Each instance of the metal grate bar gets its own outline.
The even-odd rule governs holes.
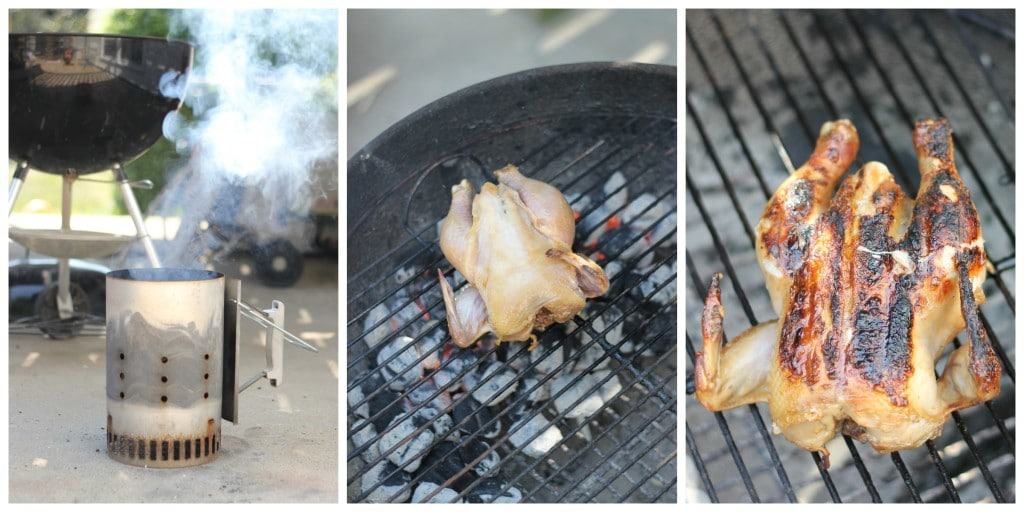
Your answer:
[[[497,420],[514,405],[526,398],[520,398],[519,400],[515,400],[500,413],[496,415],[479,430],[470,436],[463,438],[461,443],[443,456],[442,459],[450,454],[481,434],[490,424]],[[442,415],[453,409],[458,404],[454,403],[444,410],[440,411],[423,425],[407,436],[402,442],[406,442],[416,436],[426,428],[428,428],[432,422]],[[363,469],[371,468],[389,455],[394,450],[401,446],[402,441],[386,451],[381,453],[378,458],[368,463]],[[594,314],[587,323],[589,324],[595,318],[599,317],[609,309],[611,305],[626,294],[630,290],[624,290],[609,302],[608,306],[599,312]],[[370,489],[365,491],[356,501],[360,501],[366,497],[371,492],[381,485],[385,480],[396,472],[401,470],[408,462],[379,481]],[[649,248],[645,250],[641,257],[652,251],[664,241],[674,236],[675,230],[674,230]],[[384,434],[379,433],[375,438],[354,450],[350,450],[350,455],[353,451],[360,453],[377,440]],[[652,267],[640,280],[637,285],[648,278],[659,266],[666,263],[667,258]],[[645,233],[656,226],[660,221],[664,220],[664,216],[653,224],[645,232],[638,235],[626,246],[627,248],[644,236]],[[558,393],[552,396],[549,400],[553,400],[569,389],[581,377],[577,377]],[[418,479],[414,479],[410,483],[391,497],[393,498],[404,491],[410,489],[412,485],[418,482]],[[554,376],[554,372],[540,379],[538,383],[534,388],[543,384]],[[506,439],[512,433],[508,433],[505,438],[491,446],[484,456],[488,455],[498,445]],[[623,269],[619,275],[623,276],[627,275],[627,271],[636,266],[635,260],[631,265]],[[497,350],[497,347],[493,347],[490,351],[477,359],[477,363]],[[625,318],[625,315],[609,325],[606,329],[611,329]],[[500,393],[508,389],[515,381],[511,381],[495,393]],[[431,396],[425,400],[428,402],[437,397],[443,390],[440,389]],[[650,296],[654,295],[662,288],[668,284],[668,281],[664,282],[658,288],[651,292]],[[559,371],[572,361],[567,359],[554,371]],[[580,330],[579,327],[562,338],[562,340],[567,339]],[[456,424],[452,428],[454,429],[459,427],[471,418],[467,417],[462,421]],[[481,380],[478,387],[489,380],[494,376],[489,376]],[[350,479],[349,484],[350,484],[364,471],[360,471]],[[475,414],[486,405],[481,404],[480,406],[473,410],[471,414]],[[513,360],[523,355],[524,351],[519,351],[513,356]],[[471,368],[468,367],[455,378],[460,378]],[[397,421],[403,421],[415,413],[410,411],[404,418]],[[533,368],[537,363],[535,362],[522,371],[527,371]],[[465,467],[461,473],[452,478],[457,478],[469,470]],[[593,338],[584,348],[588,347],[597,341]],[[614,260],[620,255],[622,251],[609,259]],[[427,471],[440,462],[435,462],[435,464],[426,468]],[[538,409],[531,417],[535,416],[541,412]],[[545,354],[545,357],[551,353],[554,349]],[[600,360],[607,356],[606,353]]]
[[[922,503],[920,493],[899,453],[900,452],[892,452],[890,455],[893,462],[909,491],[915,503]]]
[[[409,394],[425,381],[425,378],[424,380],[417,382],[379,412],[352,429],[354,431],[362,430],[366,425],[374,420],[381,414],[388,410],[397,403],[401,403],[405,396]],[[667,212],[647,229],[643,232],[637,235],[626,245],[623,247],[629,248],[643,237],[648,232],[661,222],[665,220],[672,212]],[[376,435],[373,439],[361,446],[355,449],[350,451],[349,458],[350,460],[364,451],[374,442],[375,442],[385,434],[383,432]],[[655,201],[650,203],[647,207],[640,212],[641,214],[645,213],[651,208],[673,191],[670,189]],[[376,395],[381,390],[377,390],[363,398],[363,400],[356,404],[350,407],[354,408],[358,407],[368,402],[371,397]],[[667,235],[656,244],[646,250],[643,254],[646,254],[652,251],[666,239],[672,236],[676,232],[673,230],[671,234]],[[403,347],[402,351],[406,350],[426,334],[426,332],[424,332],[414,340]],[[426,400],[432,400],[438,396],[444,391],[439,389]],[[498,349],[495,347],[489,352],[477,359],[477,363]],[[624,276],[626,271],[635,267],[636,263],[635,262],[623,269],[622,273],[620,275]],[[411,416],[416,412],[410,411],[405,414],[400,421],[403,421]],[[461,372],[459,374],[456,378],[460,378],[466,374],[470,369],[472,367],[468,367]],[[611,261],[618,258],[622,251],[618,251],[620,252],[611,257],[609,261]],[[429,310],[432,310],[440,304],[440,300],[434,304],[430,306]],[[397,373],[395,378],[389,379],[388,383],[394,380],[399,375],[404,374],[404,368],[401,373]],[[418,364],[426,355],[419,358],[411,364]],[[441,368],[447,367],[451,360],[449,360],[442,364]],[[393,356],[381,364],[381,366],[386,364],[396,356]],[[577,329],[567,335],[566,338],[576,333],[579,328]],[[624,290],[616,299],[624,295],[628,290]],[[596,339],[601,339],[603,338],[593,336],[592,332],[592,342]],[[423,428],[419,428],[413,435],[417,434],[423,430]],[[538,363],[535,363],[530,365],[527,369],[531,369]],[[439,415],[434,417],[431,422],[445,412],[443,410]],[[380,459],[379,457],[378,460],[373,462],[370,466],[374,466]],[[650,275],[657,268],[655,267],[647,274]],[[489,379],[485,379],[478,384],[481,385]],[[435,327],[435,329],[440,327],[440,322]],[[399,329],[395,332],[399,332],[403,329]],[[588,321],[586,325],[590,325]],[[383,389],[384,385],[380,388]],[[615,235],[617,237],[619,233]],[[363,379],[368,378],[368,376]]]
[[[943,485],[950,499],[955,503],[961,503],[961,499],[945,465],[932,440],[928,440],[925,444],[928,450],[930,456],[942,480]]]
[[[655,474],[675,459],[677,450],[673,450],[672,452],[663,457],[660,463],[656,467],[649,471],[647,476],[639,479],[619,502],[624,502],[645,484],[649,482]],[[668,433],[675,432],[673,431],[668,431],[649,446],[652,448],[666,438]],[[627,469],[632,466],[635,462],[626,467]]]
[[[963,158],[966,165],[976,179],[976,184],[1011,242],[1015,244],[1015,234],[1004,214],[992,196],[987,185],[981,177],[979,168],[975,165],[968,151],[967,145],[963,144],[957,136],[953,134],[954,145]],[[936,99],[915,62],[912,58],[901,40],[885,19],[884,14],[877,17],[878,22],[888,34],[890,38],[895,44],[904,61],[908,64],[908,68],[921,86],[922,91],[934,110],[946,118],[946,114]],[[893,98],[897,96],[894,89],[890,88]]]
[[[522,428],[522,426],[515,429],[511,429],[502,437],[497,440],[483,453],[474,460],[467,464],[465,468],[459,473],[451,477],[445,484],[453,482],[478,463],[483,460],[493,451],[503,444],[516,432]],[[548,425],[552,425],[564,418],[567,413],[572,410],[588,396],[586,393],[582,396],[566,407],[566,411],[558,414],[555,418],[549,420]],[[523,400],[534,390],[539,386],[543,385],[546,380],[542,379],[533,387],[523,393],[523,397],[516,399],[502,411],[502,414]],[[665,335],[670,332],[671,327],[667,327],[643,345],[644,350],[651,346]],[[552,395],[549,402],[562,395],[580,379],[582,375],[575,378],[557,393]],[[615,398],[617,398],[639,382],[640,378],[636,378],[616,394]],[[479,484],[481,480],[477,480],[468,486],[460,493],[460,497],[465,495]],[[592,363],[586,371],[590,371],[609,355],[606,353]],[[502,491],[508,490],[522,475],[522,473],[512,481],[507,482]],[[543,432],[538,432],[524,441],[523,446],[525,446],[539,436]],[[523,448],[516,448],[505,456],[511,457],[520,453]],[[545,480],[528,495],[523,498],[531,496],[545,484],[548,480]],[[644,321],[641,327],[658,316],[657,314],[653,314]],[[567,435],[555,446],[562,446],[571,436]],[[528,419],[534,417],[542,411],[536,410],[532,415],[523,419]],[[612,376],[618,374],[611,374],[602,380],[602,384]],[[650,398],[654,394],[649,392],[645,397],[645,401]],[[645,372],[653,371],[656,366],[652,365]],[[666,286],[672,280],[671,278],[661,285]],[[570,362],[565,360],[559,368],[559,369]],[[634,334],[639,331],[639,327],[630,332]],[[553,372],[545,377],[550,379],[555,373]],[[615,327],[612,325],[607,327],[606,332]],[[602,406],[602,410],[608,407],[611,401],[609,403]],[[491,422],[495,421],[501,414],[497,414]],[[577,432],[583,427],[581,426],[570,434]],[[533,465],[526,470],[532,469],[536,465],[536,461]],[[661,383],[658,387],[663,387],[665,383]],[[663,406],[662,411],[666,410],[667,406]],[[472,437],[475,437],[479,433],[474,433]],[[624,314],[621,319],[625,318],[626,314]],[[592,345],[593,339],[588,345]],[[663,354],[662,359],[667,357]],[[484,429],[488,425],[484,425]]]
[[[842,503],[842,502],[837,489],[831,477],[828,472],[828,464],[824,462],[822,458],[818,452],[812,452],[811,454],[825,485],[830,497],[834,503]]]
[[[781,132],[774,123],[760,99],[760,95],[756,93],[746,69],[740,64],[741,60],[738,56],[717,15],[713,11],[709,13],[715,27],[739,73],[751,99],[759,113],[762,120],[771,133],[778,136]],[[796,113],[799,123],[810,139],[814,137],[809,123],[801,110],[797,109]],[[787,81],[780,81],[784,95],[791,104],[795,105],[796,101]],[[766,45],[758,44],[771,67],[778,73],[774,60],[766,49]],[[748,26],[760,41],[760,34],[754,24],[748,22]],[[700,53],[699,47],[693,44],[694,50]],[[709,72],[704,73],[710,76]]]
[[[725,107],[727,104],[717,81],[709,71],[709,67],[702,52],[697,51],[695,54],[705,75],[709,78],[718,103],[723,106],[723,110],[731,130],[735,134],[745,158],[753,171],[761,189],[766,196],[770,194],[769,188],[756,164],[751,151],[745,139],[741,135],[738,125],[731,111]],[[689,29],[686,29],[686,35],[688,42],[691,47],[696,48],[696,43]],[[689,95],[686,96],[687,106],[687,112],[693,114],[695,111],[690,104]],[[706,134],[701,132],[702,139],[707,140]]]
[[[987,464],[981,457],[973,438],[968,431],[959,413],[955,411],[951,413],[956,426],[964,440],[982,475],[993,496],[998,503],[1004,503],[1007,501],[995,481]],[[1010,438],[1006,437],[1008,443]]]
[[[596,441],[610,432],[628,416],[636,411],[654,395],[649,393],[644,396],[630,411],[619,418],[589,444],[596,446]],[[556,496],[554,501],[561,502],[571,491],[575,490],[589,475],[580,471],[578,478],[563,487],[562,491]],[[602,467],[614,454],[627,445],[626,443],[619,443],[615,450],[605,455],[596,463],[594,467]],[[665,363],[669,354],[674,354],[675,348],[668,351],[644,372],[649,373],[658,365]],[[543,481],[526,497],[531,496],[559,473],[554,473]],[[575,456],[565,463],[566,466],[573,463],[586,452],[587,446],[582,449],[578,450]],[[616,394],[616,398],[626,393],[631,387],[637,383],[638,379],[634,378],[633,382],[623,388],[620,392]],[[664,412],[675,413],[671,409],[663,406],[656,416],[651,420],[652,424],[654,419],[661,417]],[[663,436],[649,446],[652,448],[671,433],[674,429],[663,431]],[[634,438],[644,430],[648,425],[644,425],[639,429],[634,431],[626,438]],[[609,483],[625,473],[628,467],[619,469],[617,474],[611,479]],[[564,437],[567,439],[580,430],[585,425],[581,425]],[[659,387],[664,387],[669,384],[671,379],[666,379],[658,383]],[[668,328],[658,335],[659,338],[668,332]],[[536,466],[542,460],[538,459],[530,467]],[[641,457],[648,452],[640,452]],[[564,444],[564,440],[558,444]],[[515,482],[515,478],[510,484]]]
[[[358,447],[357,447],[349,452],[349,460],[350,460],[359,455],[374,443],[378,441],[384,434],[382,431],[369,441]],[[401,403],[402,398],[399,398],[389,404],[376,414],[362,423],[360,423],[358,427],[354,427],[350,430],[359,431],[381,414],[391,408],[397,403]],[[382,453],[380,457],[368,464],[369,467],[372,467],[388,456],[386,455],[402,444],[399,443],[386,453]],[[477,364],[492,354],[499,348],[496,346],[482,356],[479,356],[476,362]],[[466,368],[455,377],[460,379],[467,373],[477,365],[473,365]],[[439,389],[424,401],[428,402],[440,395],[443,391],[443,389]],[[609,306],[614,303],[620,298],[626,294],[630,290],[623,290],[619,295],[609,302]],[[433,421],[449,410],[453,409],[456,404],[453,403],[448,409],[440,412],[435,416],[429,421]],[[656,244],[646,250],[644,254],[652,250],[659,245],[664,239],[673,236],[670,233]],[[409,411],[397,421],[403,421],[415,414],[415,411]],[[635,267],[635,263],[623,269],[619,276],[625,276],[627,271]],[[417,435],[425,429],[430,424],[429,423],[417,429],[411,436]],[[625,246],[627,248],[644,236],[644,232],[634,238],[632,242]],[[421,384],[423,380],[413,385],[409,390],[402,394],[406,395]],[[533,369],[539,362],[540,358],[537,362],[533,363],[523,370],[524,372]],[[567,339],[578,332],[579,328],[576,329],[562,338],[563,339]],[[655,265],[644,277],[645,278],[652,274],[656,270],[659,265]],[[597,314],[591,317],[592,319],[599,316],[609,309],[607,307]],[[489,377],[482,380],[478,383],[478,387],[481,386],[491,378]],[[445,367],[451,362],[450,358],[442,364],[441,368]],[[609,328],[613,327],[623,320],[620,318],[619,320],[611,324]],[[521,356],[523,352],[519,351],[513,358],[513,360]],[[366,402],[366,399],[358,404],[351,407],[355,408]],[[542,379],[538,385],[542,385],[548,379]],[[351,483],[358,474],[353,476],[349,483]],[[595,342],[593,338],[587,346]],[[619,254],[616,254],[612,259],[618,258]],[[657,225],[657,223],[652,224],[650,229]],[[566,360],[560,368],[569,362]],[[504,387],[506,388],[512,384],[511,382]],[[475,414],[479,408],[473,411]],[[548,352],[545,356],[546,356],[552,352]],[[664,217],[658,221],[664,220]],[[401,373],[404,373],[404,368]],[[455,426],[458,427],[461,423]],[[363,468],[367,470],[370,468]],[[656,203],[652,203],[651,206]],[[418,362],[412,364],[418,364]],[[368,494],[371,491],[367,491]]]
[[[434,332],[434,329],[440,328],[440,325],[436,325],[431,331],[427,331],[421,334],[407,344],[386,360],[380,363],[380,366],[386,365],[399,356],[429,333]],[[417,294],[398,307],[396,311],[402,311],[421,297],[439,285],[436,281],[426,287]],[[405,324],[395,329],[382,339],[379,343],[389,342],[414,323],[420,318],[416,317],[406,322]],[[351,343],[357,342],[371,332],[375,330],[389,320],[389,317],[381,320],[366,330]],[[351,358],[348,367],[351,368],[357,363],[373,351],[368,351]],[[350,387],[357,386],[370,377],[369,373],[350,384]],[[423,309],[429,312],[442,303],[439,299],[429,307]],[[366,397],[358,406],[367,401],[377,394],[377,390]],[[581,195],[569,204],[574,204],[584,197]],[[439,264],[443,258],[442,254],[433,264]],[[568,166],[555,175],[556,177],[566,170]],[[596,205],[585,213],[588,214],[596,208]],[[455,270],[450,269],[444,273],[447,275]],[[638,176],[643,175],[649,168],[636,175]],[[589,236],[593,231],[596,227],[585,234]],[[608,174],[612,174],[623,167],[620,167]],[[631,161],[633,157],[629,157],[623,165],[627,162]],[[612,213],[619,213],[624,207],[614,212]],[[378,305],[384,301],[386,297],[376,304]],[[574,180],[569,186],[575,184],[577,180]],[[397,292],[399,290],[394,290],[389,296]],[[427,356],[423,355],[419,360],[421,360]],[[398,377],[397,375],[390,380],[393,380]],[[581,214],[581,218],[587,216]],[[582,177],[587,173],[579,175]],[[653,207],[653,203],[648,207]],[[411,280],[406,281],[411,284]],[[644,210],[645,213],[649,208]],[[370,307],[377,307],[375,305]],[[428,265],[426,268],[432,265]]]
[[[698,473],[702,481],[705,490],[711,502],[718,503],[719,499],[700,454],[695,440],[688,423],[685,428],[686,432],[686,446],[696,467]],[[691,345],[688,340],[688,347]]]
[[[917,25],[922,29],[926,39],[933,48],[942,66],[951,79],[955,87],[964,99],[967,106],[984,135],[989,145],[1003,166],[1004,173],[1010,181],[1015,180],[1015,169],[1003,151],[996,142],[994,136],[984,118],[979,112],[972,97],[967,91],[960,78],[953,68],[929,26],[925,23],[918,13],[914,13],[913,17]]]
[[[687,112],[693,120],[700,138],[704,145],[717,173],[720,177],[727,194],[752,246],[756,246],[756,236],[752,227],[744,214],[734,188],[731,182],[725,174],[724,167],[717,153],[717,151],[711,144],[705,131],[704,124],[701,120],[688,95],[686,97],[686,104]]]
[[[596,446],[596,442],[611,432],[613,428],[630,415],[635,412],[652,397],[654,393],[647,393],[642,400],[638,401],[637,405],[608,426],[602,433],[577,450],[575,456],[566,462],[566,466],[573,463],[584,454],[592,446]],[[505,491],[517,482],[529,471],[534,470],[544,459],[538,458],[525,469],[507,482],[501,492]],[[640,378],[634,377],[632,382],[627,386],[623,386],[621,390],[603,405],[597,414],[611,405],[617,399],[627,393],[631,387],[640,382]],[[564,436],[552,449],[565,445],[572,436],[581,430],[587,424],[583,423]],[[667,355],[675,350],[671,349],[643,372],[645,376],[666,359]],[[529,494],[523,498],[532,496],[559,473],[554,473],[546,478]],[[643,346],[648,347],[668,333],[667,329],[660,332],[650,341]],[[664,387],[666,382],[657,383],[658,388]],[[652,319],[662,313],[660,309],[656,314],[652,315]],[[607,381],[613,374],[602,380],[601,384]],[[662,310],[667,311],[670,305],[666,305]],[[533,436],[527,441],[531,441],[537,436]],[[637,328],[630,332],[635,334]],[[569,493],[567,489],[563,494]]]
[[[514,430],[511,430],[502,438],[492,444],[491,448],[479,456],[477,460],[467,466],[470,467],[484,458],[492,451],[502,444],[515,432],[523,428],[520,427]],[[566,413],[573,410],[575,406],[588,396],[584,393],[581,397],[565,408],[566,411],[558,414],[555,418],[549,421],[549,425],[555,423],[564,417]],[[559,396],[563,394],[582,378],[582,371],[581,375],[576,377],[556,393],[551,396],[548,401],[552,402]],[[618,323],[623,321],[630,314],[635,311],[636,307],[634,307],[606,327],[605,331],[598,335],[603,337],[605,333],[614,328]],[[528,396],[535,389],[554,376],[555,372],[553,372],[540,379],[536,385],[524,392],[524,396]],[[658,317],[660,311],[651,315],[639,326],[632,330],[630,334],[634,334],[649,322]],[[674,278],[669,278],[658,286],[653,292],[644,298],[648,298],[652,296],[672,282]],[[657,336],[649,341],[644,345],[644,349],[653,345],[662,336],[671,330],[667,328]],[[610,354],[607,350],[605,353],[591,364],[586,371],[588,371],[594,368]],[[634,377],[634,381],[630,383],[630,387],[643,380],[647,377],[645,372],[642,376]],[[539,436],[542,432],[538,432],[526,440],[523,444],[525,446],[534,439]],[[670,258],[666,258],[652,269],[648,274],[649,275],[658,267],[667,263]],[[521,398],[513,401],[505,410],[507,410],[525,398]],[[506,456],[511,456],[521,452],[523,448],[517,448]],[[463,494],[475,487],[478,482],[474,482],[463,491]],[[595,343],[596,337],[592,337],[592,339],[584,348],[591,346]],[[558,367],[557,371],[572,361],[566,360]],[[609,309],[606,307],[601,313],[593,315],[591,319],[598,317]],[[623,291],[612,302],[623,296],[627,292]],[[656,393],[651,389],[648,393],[648,398]],[[670,403],[663,405],[663,409],[675,404]],[[536,416],[541,411],[537,410],[529,418]],[[664,385],[658,385],[654,389],[660,389]],[[461,474],[453,476],[453,480],[458,478]],[[655,366],[651,366],[646,372],[652,370]],[[610,374],[602,383],[610,378]],[[569,436],[565,436],[562,441],[564,441]],[[571,333],[564,338],[571,337]],[[624,387],[623,391],[629,388]],[[510,486],[511,482],[505,485]],[[545,358],[550,352],[544,356]],[[500,415],[496,415],[496,419]]]
[[[439,322],[432,330],[423,332],[386,360],[380,363],[380,367],[386,365],[391,361],[400,355],[406,350],[417,343],[428,334],[433,332],[441,327]],[[404,325],[396,329],[382,340],[379,343],[383,343],[393,339],[397,334],[402,332],[410,325],[416,321],[419,317],[417,317],[407,322]],[[673,191],[670,189],[641,211],[641,213],[645,213],[667,196]],[[391,407],[394,403],[399,402],[409,393],[419,386],[419,382],[400,396],[393,402],[383,409],[386,410]],[[367,395],[359,403],[351,405],[353,407],[358,407],[369,401],[374,396],[379,393],[380,389],[375,391]],[[358,379],[350,385],[350,387],[357,386],[370,377],[371,374],[368,374]],[[439,299],[438,301],[426,308],[426,311],[432,311],[442,303]],[[434,282],[425,290],[415,297],[417,298],[421,296],[434,286],[437,284]],[[412,363],[417,364],[429,355],[425,353]],[[622,211],[626,207],[624,205],[615,211],[610,213],[609,217]],[[398,378],[402,374],[397,374],[386,382],[384,383],[388,384]],[[605,221],[601,222],[585,234],[588,236],[599,226]],[[363,333],[364,335],[373,330],[384,322],[380,322],[369,330]],[[587,213],[580,217],[584,217],[596,208],[596,206],[590,209]],[[402,311],[411,301],[403,305],[398,311]],[[367,421],[371,421],[377,417],[376,414]],[[630,246],[637,241],[634,239],[630,244]],[[365,424],[356,429],[358,432]],[[639,174],[643,174],[648,170],[646,169]],[[614,236],[616,237],[622,233],[618,233]],[[658,221],[664,220],[664,217]],[[364,355],[368,353],[367,351]]]
[[[855,461],[856,468],[862,479],[866,483],[866,488],[871,498],[873,503],[881,503],[882,501],[875,486],[874,485],[870,474],[867,470],[850,436],[843,434],[842,436],[846,445],[851,455]]]
[[[1015,313],[1015,299],[1013,295],[1009,290],[1001,275],[1002,273],[997,266],[997,272],[990,273],[990,275],[999,290],[1003,296],[1011,313]]]
[[[952,11],[954,15],[988,31],[1010,41],[1015,41],[1015,33],[1013,28],[1002,25],[974,11],[961,10]]]
[[[870,103],[866,100],[855,77],[842,59],[831,37],[824,37],[828,49],[833,60],[838,64],[843,75],[850,85],[856,99],[888,156],[889,160],[898,169],[897,176],[908,190],[912,190],[911,181],[908,176],[897,163],[899,160],[895,151],[886,137],[880,123],[870,107]],[[805,67],[810,73],[821,94],[825,94],[824,83],[822,79],[814,69],[793,26],[789,20],[782,12],[777,12],[778,17],[783,24],[786,33],[796,48]],[[818,13],[812,11],[814,25],[820,35],[825,36],[825,32],[821,26]],[[840,113],[833,102],[829,99],[828,103],[831,114],[834,118],[841,117]]]
[[[1000,92],[996,86],[990,63],[987,65],[982,58],[981,53],[976,43],[964,26],[959,15],[954,11],[947,11],[947,16],[951,21],[958,36],[964,46],[978,65],[993,95],[999,103],[1007,120],[1011,125],[1015,124],[1014,113],[1005,97]]]

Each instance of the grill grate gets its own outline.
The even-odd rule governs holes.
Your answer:
[[[501,423],[500,434],[445,482],[457,485],[455,500],[466,498],[490,482],[473,471],[496,451],[502,460],[495,471],[500,485],[482,501],[494,501],[512,488],[520,489],[522,502],[675,502],[676,491],[675,225],[638,256],[622,257],[624,251],[653,234],[658,222],[674,222],[675,209],[675,174],[675,121],[666,119],[609,117],[562,118],[521,125],[514,137],[518,155],[496,155],[487,142],[469,146],[410,175],[382,197],[395,197],[408,238],[349,277],[348,412],[348,501],[406,501],[426,473]],[[456,290],[465,284],[443,257],[436,242],[436,225],[444,212],[417,212],[418,201],[430,177],[454,168],[458,177],[443,178],[447,186],[464,176],[479,181],[507,162],[515,162],[524,174],[557,185],[569,198],[580,219],[595,218],[591,228],[577,235],[580,240],[622,213],[626,204],[604,212],[602,200],[586,206],[584,198],[598,193],[616,171],[627,178],[621,186],[604,193],[607,197],[627,188],[631,198],[645,191],[657,198],[640,213],[652,212],[657,204],[670,207],[642,233],[619,229],[587,253],[603,255],[602,266],[617,260],[623,267],[613,278],[608,296],[594,302],[563,329],[553,327],[540,336],[541,344],[532,355],[523,344],[485,345],[464,352],[472,355],[472,363],[457,369],[453,357],[443,357],[440,366],[363,417],[353,412],[385,396],[387,387],[406,372],[402,368],[381,379],[377,389],[352,399],[352,392],[382,375],[382,368],[399,363],[411,369],[432,355],[429,351],[409,358],[405,354],[432,336],[442,336],[446,354],[451,347],[435,272],[439,267],[449,280],[456,278]],[[363,477],[399,447],[373,452],[384,431],[355,442],[353,434],[382,419],[395,408],[408,404],[427,379],[451,368],[457,380],[495,359],[516,372],[516,378],[496,388],[495,395],[519,385],[517,392],[495,406],[477,405],[474,414],[486,408],[491,418],[425,460],[411,478],[377,496],[388,476],[401,476],[402,468],[389,466],[373,485],[363,485]],[[609,361],[611,371],[590,388],[595,389],[616,378],[622,387],[583,423],[564,417],[589,395],[582,395],[559,411],[552,405],[589,371]],[[581,362],[586,368],[524,417],[539,417],[544,426],[516,447],[510,439],[522,428],[504,420],[525,402],[532,392]],[[366,343],[381,327],[389,332],[373,346],[383,346],[405,333],[419,328],[427,318],[438,321],[380,360]],[[435,427],[442,416],[452,413],[462,400],[494,379],[486,374],[461,398],[431,413],[404,441]],[[526,456],[523,449],[552,425],[558,426],[564,435],[543,457]],[[527,387],[522,378],[555,353],[562,354],[562,363]],[[606,339],[618,327],[637,347],[627,355]],[[422,413],[423,406],[406,406],[393,422],[401,422]],[[439,389],[415,399],[425,405],[444,393]],[[599,348],[601,356],[591,361],[582,359],[590,348]],[[455,421],[448,431],[468,426],[472,416]],[[668,292],[672,298],[659,306],[650,299]],[[410,319],[397,314],[412,306],[419,309]],[[652,265],[640,268],[638,261],[645,256],[654,258]],[[657,283],[648,291],[638,292],[645,279]],[[637,281],[624,282],[631,270],[641,274]],[[362,229],[369,216],[354,222],[352,230]],[[439,498],[440,487],[421,498]],[[373,316],[382,307],[390,312],[385,316]],[[644,295],[641,301],[626,300],[637,293]]]
[[[914,118],[929,115],[948,117],[959,135],[955,142],[961,176],[974,193],[994,269],[984,287],[989,299],[980,316],[1004,368],[1003,391],[994,401],[953,414],[954,428],[919,449],[881,455],[843,435],[843,448],[833,440],[830,468],[816,453],[810,454],[769,433],[762,408],[754,405],[712,415],[692,399],[692,363],[696,345],[688,332],[687,430],[691,499],[716,501],[915,501],[1013,501],[1014,461],[1013,274],[1015,265],[1013,220],[1013,29],[976,12],[887,12],[739,11],[726,13],[690,10],[687,15],[687,251],[688,285],[687,319],[698,318],[709,274],[723,268],[734,294],[723,294],[727,309],[743,311],[751,326],[773,315],[754,254],[754,224],[775,186],[809,154],[816,138],[816,127],[826,120],[849,116],[860,128],[862,146],[858,164],[874,159],[887,163],[904,189],[912,193],[919,183],[909,134]],[[728,334],[738,334],[743,328],[726,326]]]

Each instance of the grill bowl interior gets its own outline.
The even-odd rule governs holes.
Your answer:
[[[582,64],[528,71],[480,84],[435,102],[389,129],[349,161],[349,303],[348,388],[350,392],[348,423],[348,501],[366,501],[369,493],[360,484],[370,467],[363,455],[371,443],[355,444],[351,435],[367,423],[354,410],[351,392],[381,373],[375,353],[367,351],[367,332],[396,319],[366,323],[376,305],[387,304],[401,292],[438,323],[419,338],[441,331],[445,344],[450,344],[444,324],[444,307],[437,293],[436,269],[452,272],[436,244],[436,224],[447,211],[450,186],[465,177],[478,186],[496,169],[515,162],[524,174],[555,184],[566,195],[599,193],[613,172],[624,174],[631,198],[648,191],[675,212],[675,68],[642,65]],[[551,328],[542,335],[538,354],[563,353],[565,366],[578,364],[581,352],[573,352],[579,333],[590,333],[623,390],[585,423],[568,423],[544,403],[545,421],[558,425],[565,435],[563,442],[541,458],[527,457],[508,442],[508,421],[493,446],[503,461],[495,473],[502,484],[520,489],[524,502],[603,501],[675,502],[676,498],[675,259],[675,226],[649,249],[656,267],[668,275],[659,288],[672,296],[665,305],[642,304],[640,309],[612,311],[626,303],[614,294],[628,288],[613,278],[613,290],[602,300],[593,301],[592,316],[568,323],[569,336],[564,328]],[[467,351],[473,361],[463,373],[475,371],[483,361],[495,359],[520,366],[517,376],[531,370],[524,344]],[[623,354],[608,345],[592,322],[599,315],[608,329],[618,323],[635,332],[635,344],[652,348],[647,355]],[[466,496],[484,481],[468,465],[459,485]],[[526,402],[514,396],[489,409],[499,416]],[[596,249],[607,251],[608,263],[622,250],[600,244]],[[393,336],[426,316],[399,323]],[[600,204],[585,208],[582,202],[573,205],[585,217]],[[399,490],[389,497],[400,501]]]

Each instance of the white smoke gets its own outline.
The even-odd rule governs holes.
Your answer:
[[[188,34],[188,41],[197,48],[184,102],[195,117],[190,122],[180,113],[171,113],[164,121],[164,134],[188,161],[172,173],[168,183],[150,209],[150,215],[182,218],[173,243],[157,246],[165,266],[198,267],[197,258],[217,243],[205,227],[209,224],[239,229],[259,240],[286,238],[303,250],[312,228],[303,218],[314,201],[335,184],[333,178],[326,185],[314,177],[315,165],[337,161],[336,83],[337,57],[337,12],[333,10],[185,10],[173,15],[170,34]]]

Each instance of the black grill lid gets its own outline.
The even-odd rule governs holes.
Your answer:
[[[82,175],[108,169],[116,163],[124,164],[139,156],[160,138],[165,115],[179,107],[184,92],[193,52],[192,47],[186,43],[145,37],[61,33],[9,34],[9,142],[10,158],[28,163],[32,168],[58,174],[72,171]]]

